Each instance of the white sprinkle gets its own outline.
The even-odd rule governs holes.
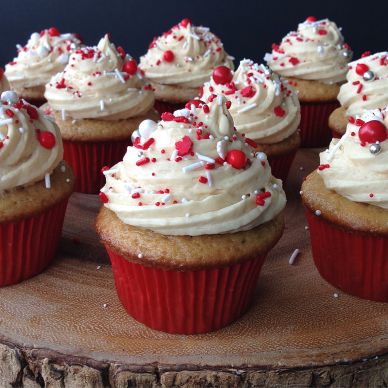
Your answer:
[[[279,186],[277,183],[274,183],[272,186],[273,190],[279,190],[280,187]]]
[[[100,110],[103,111],[105,110],[105,107],[104,100],[100,100]]]
[[[107,306],[107,303],[104,303],[103,306],[103,308],[107,308],[108,304]]]
[[[268,53],[266,53],[263,58],[265,62],[271,61],[272,59],[272,54]]]
[[[61,117],[62,121],[65,121],[66,119],[66,113],[65,109],[62,109],[61,112]]]
[[[349,134],[347,131],[342,137],[334,146],[328,153],[328,162],[331,162],[335,155],[335,154],[342,145],[347,139],[349,135]]]
[[[64,164],[62,164],[60,168],[60,169],[62,173],[66,172],[66,165]]]
[[[204,53],[204,57],[208,56],[210,54],[211,50],[209,49]]]
[[[98,270],[100,270],[102,267],[103,266],[99,265],[95,268]]]
[[[139,259],[141,259],[145,256],[141,253],[139,253],[138,256]]]
[[[174,150],[171,155],[170,158],[171,161],[174,161],[178,155],[178,150]]]
[[[96,50],[93,57],[93,62],[97,62],[98,54],[98,53]]]
[[[185,198],[182,198],[181,202],[184,203],[190,202]]]
[[[217,95],[217,103],[220,107],[222,104],[223,99],[222,95]]]
[[[224,140],[227,141],[229,141],[229,137],[228,136],[224,136]]]
[[[252,104],[246,106],[238,111],[238,113],[243,113],[248,111],[256,107],[257,105],[256,103],[252,103]]]
[[[171,199],[171,194],[169,194],[165,195],[162,199],[162,202],[166,203],[170,201]]]
[[[196,152],[196,156],[202,161],[204,161],[210,163],[215,163],[215,160],[214,159],[204,155],[197,153]]]
[[[244,200],[248,197],[246,195],[242,195],[241,198],[243,200]]]
[[[76,122],[75,118],[73,121],[72,119],[72,124],[75,124]]]
[[[227,145],[225,141],[223,140],[221,140],[217,142],[217,146],[216,147],[218,155],[223,159],[225,159],[226,155],[226,149]]]
[[[316,210],[315,213],[316,216],[319,216],[323,213],[319,210]]]
[[[120,71],[116,68],[115,71],[115,73],[117,77],[120,81],[121,83],[125,84],[125,81]]]
[[[13,119],[11,118],[6,119],[0,120],[0,125],[7,125],[13,122]]]
[[[45,185],[46,189],[50,189],[51,187],[51,182],[50,175],[51,174],[47,173],[45,175]]]
[[[299,169],[300,171],[304,171],[304,167],[302,166],[300,166]]]
[[[337,293],[335,293],[333,294],[334,298],[338,298],[339,296],[339,294]]]
[[[302,190],[298,193],[301,195],[303,195],[303,191]]]
[[[105,57],[105,56],[103,53],[101,56],[97,61],[97,63],[99,63],[103,61]]]
[[[201,162],[197,162],[192,164],[191,164],[182,168],[182,171],[185,173],[201,168],[203,165],[203,163]]]
[[[309,230],[309,226],[306,225],[304,228],[305,230]]]
[[[295,249],[293,253],[291,255],[289,259],[289,264],[292,265],[293,265],[297,256],[299,255],[300,251],[299,249]]]
[[[208,186],[211,187],[213,186],[213,181],[212,176],[209,170],[206,170],[205,173],[208,180]]]
[[[197,40],[200,40],[199,36],[197,36],[197,35],[193,33],[189,33],[188,35],[193,38]]]
[[[68,183],[70,183],[70,178],[67,178],[66,181]]]
[[[190,217],[190,213],[186,213],[185,216],[186,218]]]

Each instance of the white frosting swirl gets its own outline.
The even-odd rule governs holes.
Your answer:
[[[201,98],[206,101],[215,94],[223,94],[231,103],[229,110],[238,131],[250,138],[264,144],[280,142],[293,134],[298,128],[300,121],[300,104],[294,89],[263,65],[259,65],[250,60],[241,60],[238,69],[234,72],[232,82],[225,84],[217,84],[212,77],[204,86]]]
[[[342,106],[346,107],[346,115],[349,116],[360,114],[365,110],[370,109],[382,108],[388,106],[388,52],[382,52],[363,57],[349,64],[349,70],[346,77],[348,81],[340,87],[340,91],[338,95],[338,99]],[[366,65],[362,71],[356,71],[359,64]],[[362,73],[365,69],[373,74],[368,74]],[[372,76],[370,80],[368,76]]]
[[[283,38],[280,45],[273,44],[272,54],[268,54],[264,57],[270,68],[282,76],[299,78],[299,79],[319,81],[325,83],[338,83],[345,80],[347,69],[347,64],[350,59],[352,54],[348,45],[344,43],[343,37],[339,29],[334,22],[326,19],[317,21],[307,21],[299,24],[297,32],[291,32]]]
[[[140,60],[140,66],[144,71],[147,78],[152,82],[159,84],[174,85],[182,87],[199,88],[209,77],[213,68],[220,65],[225,65],[233,69],[232,59],[224,50],[223,45],[218,37],[210,32],[208,28],[200,26],[195,26],[190,22],[185,19],[182,22],[175,26],[152,42],[147,53]],[[166,51],[172,52],[174,58],[170,61],[165,59],[165,55]]]
[[[59,130],[56,124],[47,118],[43,113],[33,106],[22,100],[13,91],[7,91],[2,93],[0,103],[0,193],[17,187],[32,184],[43,179],[54,170],[63,159],[63,146]]]
[[[320,167],[318,171],[322,177],[326,187],[334,191],[352,201],[366,203],[388,209],[388,140],[383,141],[377,146],[381,147],[380,153],[372,153],[370,147],[376,147],[376,145],[368,144],[362,145],[358,135],[360,128],[358,125],[349,123],[345,135],[340,139],[333,139],[328,150],[320,154]],[[388,132],[388,112],[386,107],[384,110],[376,110],[366,111],[361,117],[362,122],[366,123],[373,120],[379,121],[385,124],[386,129]]]
[[[45,96],[52,108],[59,111],[63,110],[65,114],[75,119],[92,118],[97,118],[109,120],[129,118],[141,115],[149,111],[154,103],[153,91],[145,83],[136,67],[138,67],[128,54],[124,60],[114,44],[110,42],[109,36],[105,34],[96,47],[88,47],[77,50],[71,55],[69,63],[63,72],[54,76],[46,86]],[[133,61],[135,70],[130,74],[124,70],[126,61]]]
[[[6,65],[6,75],[10,83],[13,88],[28,88],[45,85],[53,75],[63,70],[68,62],[70,54],[77,48],[81,46],[81,42],[76,35],[71,33],[61,34],[54,28],[50,28],[42,31],[40,34],[36,32],[32,34],[26,45],[18,48],[18,56],[11,62]]]
[[[148,120],[141,124],[135,136],[133,147],[128,147],[124,160],[105,172],[107,182],[101,194],[106,206],[114,212],[125,223],[168,235],[196,235],[230,233],[250,229],[273,219],[284,208],[286,200],[281,181],[272,176],[270,167],[263,153],[254,154],[254,150],[243,141],[233,127],[233,121],[225,105],[226,99],[219,95],[212,103],[178,111],[173,114],[165,113],[158,124]],[[236,166],[230,156],[243,156],[243,163]]]

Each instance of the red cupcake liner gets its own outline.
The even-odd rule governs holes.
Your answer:
[[[168,103],[163,101],[155,100],[154,107],[160,115],[165,112],[169,112],[173,113],[176,110],[182,109],[185,107],[185,103],[176,104]]]
[[[13,222],[1,223],[0,226],[0,287],[15,284],[32,277],[42,272],[50,263],[53,259],[59,242],[67,205],[68,197],[66,199],[37,215]]]
[[[130,144],[130,139],[122,141],[98,142],[82,142],[63,140],[64,148],[64,160],[70,165],[74,172],[76,178],[75,187],[75,191],[88,194],[97,194],[105,184],[105,178],[100,169],[105,166],[110,167],[122,160],[127,148]]]
[[[198,334],[217,330],[231,323],[240,317],[249,307],[261,268],[267,255],[226,267],[183,271],[158,269],[130,262],[106,246],[111,261],[117,293],[122,304],[129,314],[138,321],[149,327],[160,331],[177,334]]]
[[[291,152],[283,155],[268,156],[268,161],[272,171],[272,175],[280,179],[284,182],[286,181],[292,164],[296,154],[297,148]]]
[[[313,257],[315,264],[321,276],[334,286],[349,294],[370,300],[388,302],[388,238],[355,231],[347,231],[324,220],[320,217],[313,214],[310,210],[306,209],[306,214],[310,232]]]
[[[339,103],[336,101],[331,102],[301,102],[301,120],[300,124],[301,136],[301,147],[323,147],[328,146],[332,138],[331,130],[328,126],[328,120],[330,115],[335,109],[339,107]]]

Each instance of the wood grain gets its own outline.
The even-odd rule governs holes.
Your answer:
[[[300,181],[317,163],[317,151],[303,150],[298,153],[286,189],[289,201],[286,213],[287,226],[284,236],[268,257],[259,280],[254,305],[238,322],[218,332],[195,336],[170,335],[148,329],[128,316],[117,299],[108,259],[93,229],[94,219],[99,203],[95,196],[76,194],[71,199],[65,223],[59,254],[54,264],[44,273],[19,285],[0,289],[0,354],[0,387],[24,385],[34,388],[43,385],[56,387],[153,386],[235,386],[239,385],[254,386],[293,384],[305,386],[338,384],[344,386],[387,384],[388,352],[388,305],[361,300],[341,293],[320,278],[312,262],[308,233],[299,200]],[[293,265],[288,265],[288,258],[296,247],[302,251]]]

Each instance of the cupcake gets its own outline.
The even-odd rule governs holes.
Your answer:
[[[259,65],[250,60],[244,59],[234,73],[230,69],[222,67],[215,68],[209,82],[205,83],[200,98],[206,102],[215,98],[216,94],[223,94],[230,102],[229,110],[237,130],[257,150],[267,154],[273,175],[285,181],[296,152],[300,145],[300,135],[298,130],[300,121],[300,104],[293,88],[263,65]],[[186,105],[190,108],[190,102]]]
[[[172,333],[196,334],[219,329],[237,319],[249,306],[261,267],[269,250],[276,244],[283,232],[282,212],[286,201],[281,181],[272,176],[270,167],[260,151],[257,155],[234,129],[233,121],[227,109],[227,100],[220,95],[208,104],[198,102],[189,109],[163,114],[160,123],[141,122],[138,137],[134,137],[134,146],[128,148],[123,160],[104,173],[107,181],[99,196],[104,204],[99,213],[96,224],[98,233],[111,259],[117,292],[122,303],[132,317],[152,328]]]
[[[63,161],[63,148],[59,128],[39,110],[18,97],[14,91],[6,91],[1,94],[0,107],[0,287],[14,284],[40,273],[52,261],[59,241],[68,199],[73,189],[73,176],[71,170]]]
[[[176,109],[183,108],[187,101],[198,96],[200,87],[207,81],[215,67],[222,65],[233,69],[232,59],[224,50],[223,45],[219,38],[205,27],[193,25],[189,19],[186,18],[159,37],[155,37],[151,43],[148,51],[140,60],[140,67],[151,84],[155,91],[155,107],[161,114],[165,111],[172,112]]]
[[[301,107],[301,120],[300,127],[303,147],[314,147],[327,146],[331,138],[331,133],[328,127],[328,118],[332,111],[338,106],[337,97],[341,83],[346,80],[347,64],[352,54],[349,47],[344,41],[340,30],[335,23],[326,19],[317,21],[314,17],[308,17],[306,21],[299,24],[297,32],[291,32],[284,37],[280,45],[272,44],[272,54],[266,54],[265,59],[272,70],[287,79],[297,89]]]
[[[347,82],[341,86],[338,96],[341,107],[337,108],[329,117],[329,126],[333,132],[333,136],[339,138],[345,133],[348,121],[354,121],[366,110],[388,107],[388,52],[382,52],[371,55],[369,52],[363,54],[360,59],[349,64],[349,69],[347,75]]]
[[[374,110],[366,111],[357,122],[348,124],[346,132],[341,139],[333,139],[328,150],[320,154],[320,165],[318,170],[309,175],[302,186],[302,197],[305,207],[310,230],[313,257],[317,268],[323,278],[336,287],[352,295],[372,300],[388,302],[388,267],[387,263],[388,253],[388,109]]]
[[[82,44],[80,35],[71,33],[61,34],[55,26],[40,32],[33,33],[27,43],[24,47],[18,45],[18,56],[8,63],[5,68],[7,77],[13,90],[19,94],[19,96],[34,105],[39,106],[45,102],[44,95],[45,84],[49,81],[52,76],[63,70],[68,62],[71,53]]]
[[[122,48],[116,48],[107,35],[99,41],[98,46],[78,49],[70,56],[70,60],[64,71],[55,75],[46,86],[45,96],[49,103],[43,108],[54,117],[61,131],[64,144],[64,158],[72,167],[76,176],[76,191],[87,193],[97,193],[105,181],[100,172],[104,166],[117,163],[121,158],[130,142],[131,133],[138,127],[140,122],[148,118],[155,119],[159,117],[153,108],[154,96],[150,86],[146,84],[138,70],[136,61],[126,54]]]

